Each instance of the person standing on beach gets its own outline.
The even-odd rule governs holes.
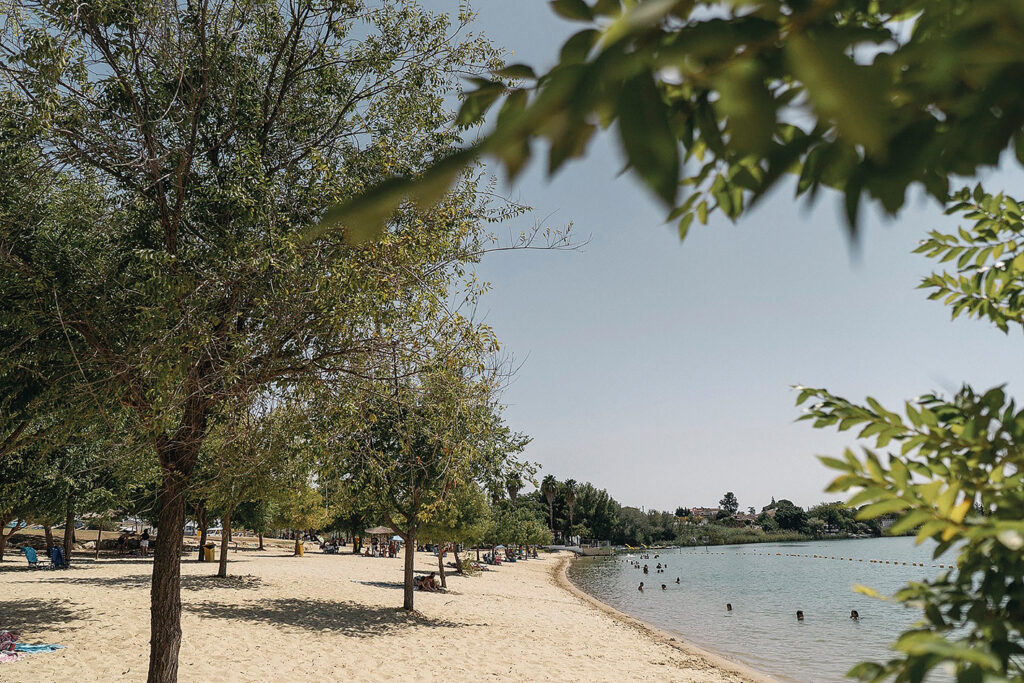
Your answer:
[[[148,550],[150,539],[149,528],[144,529],[144,530],[140,540],[140,547],[141,555],[145,557],[148,555]]]

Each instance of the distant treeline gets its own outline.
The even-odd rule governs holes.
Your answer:
[[[656,544],[701,545],[806,540],[828,536],[881,535],[885,526],[885,517],[864,522],[856,519],[856,510],[845,507],[842,502],[827,502],[805,509],[786,499],[775,500],[758,510],[752,507],[741,510],[736,496],[728,491],[715,509],[678,507],[674,512],[623,506],[604,490],[572,479],[559,481],[549,474],[542,480],[540,488],[530,494],[547,512],[547,521],[555,535],[563,539],[573,536],[635,546]]]

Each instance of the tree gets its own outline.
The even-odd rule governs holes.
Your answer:
[[[548,504],[549,510],[549,527],[553,532],[554,528],[554,502],[559,490],[559,484],[557,480],[554,476],[549,474],[545,476],[542,482],[540,490]]]
[[[785,499],[780,499],[776,505],[774,519],[780,529],[802,532],[806,531],[807,521],[807,514],[802,508]]]
[[[459,166],[485,154],[503,164],[510,179],[521,173],[541,137],[547,141],[549,173],[554,173],[573,157],[582,156],[597,129],[615,125],[631,171],[669,208],[683,237],[695,218],[703,223],[714,210],[734,219],[792,172],[799,174],[796,191],[814,201],[821,186],[839,190],[851,229],[855,229],[862,198],[875,199],[892,214],[904,206],[908,187],[915,184],[940,201],[946,200],[950,175],[969,175],[997,163],[1003,150],[1012,149],[1024,160],[1024,99],[1013,86],[1021,71],[1024,19],[1015,0],[896,0],[872,5],[856,0],[752,0],[705,3],[605,0],[560,0],[551,4],[561,16],[584,24],[562,47],[558,64],[543,74],[522,63],[497,70],[465,95],[458,121],[468,125],[482,121],[489,109],[501,101],[493,128],[470,146],[436,166],[419,182],[444,184]],[[415,186],[411,179],[402,187],[393,182],[354,200],[337,214],[338,219],[370,215],[369,207],[392,204]],[[691,190],[681,202],[677,196],[681,186]]]
[[[721,509],[731,515],[735,515],[739,508],[738,500],[733,492],[727,492],[719,502]]]
[[[435,518],[443,519],[453,492],[473,478],[476,461],[492,452],[486,445],[491,439],[493,422],[487,418],[493,414],[489,381],[471,380],[468,370],[473,364],[463,356],[464,365],[452,351],[440,354],[435,364],[416,367],[394,366],[392,380],[383,382],[372,391],[349,399],[342,407],[349,422],[339,424],[337,433],[328,435],[333,440],[337,439],[346,460],[349,495],[360,497],[402,537],[405,547],[404,610],[414,609],[414,565],[416,541]],[[468,341],[450,340],[451,348],[467,352],[472,348]]]
[[[517,472],[513,472],[506,476],[506,482],[505,487],[510,499],[514,502],[517,498],[524,485],[523,477]]]
[[[578,485],[576,481],[572,479],[567,479],[561,486],[569,516],[568,521],[568,526],[570,530],[573,525],[573,516],[576,500]]]
[[[770,516],[767,512],[763,512],[756,518],[755,522],[763,531],[768,532],[779,530],[779,524],[771,514]]]
[[[258,537],[258,550],[264,550],[264,537],[273,530],[273,520],[281,515],[275,501],[269,498],[263,497],[256,500],[242,501],[236,508],[235,517],[241,526],[254,532]]]
[[[483,539],[490,523],[490,510],[483,489],[473,481],[456,486],[451,496],[445,502],[442,510],[433,516],[423,529],[423,535],[436,541],[438,545],[438,568],[442,587],[447,587],[443,558],[443,550],[450,542],[458,573],[463,571],[457,548],[459,543],[477,542]]]
[[[826,524],[824,520],[816,517],[808,517],[805,524],[806,532],[815,537],[821,537],[824,533],[826,529]]]
[[[481,39],[459,37],[461,28],[420,11],[412,2],[386,2],[380,11],[364,12],[358,3],[290,4],[217,0],[182,3],[142,0],[118,11],[89,3],[70,13],[63,5],[14,0],[1,36],[0,183],[5,189],[0,234],[0,296],[5,300],[3,327],[42,360],[40,381],[103,406],[126,405],[160,468],[159,517],[151,596],[150,682],[175,681],[180,641],[180,565],[185,495],[206,436],[222,403],[317,376],[320,381],[370,367],[378,329],[407,308],[445,299],[455,266],[478,252],[480,206],[469,179],[428,211],[429,201],[407,205],[387,218],[389,238],[369,246],[354,245],[336,233],[311,239],[304,232],[334,201],[396,173],[409,173],[446,154],[459,140],[444,101],[457,75],[495,64],[496,53]]]

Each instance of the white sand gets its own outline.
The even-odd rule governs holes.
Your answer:
[[[212,578],[217,566],[188,560],[183,563],[183,641],[180,658],[180,681],[246,681],[431,680],[460,681],[505,677],[521,680],[641,680],[706,682],[764,680],[755,673],[683,644],[573,593],[560,569],[566,558],[554,555],[499,567],[472,577],[450,576],[448,594],[416,593],[417,615],[401,612],[402,560],[308,553],[299,559],[278,548],[230,553],[229,580]],[[9,554],[0,568],[0,628],[20,627],[25,642],[58,642],[67,648],[56,653],[30,655],[15,664],[0,664],[0,682],[144,680],[147,671],[150,561],[138,559],[79,560],[70,571],[25,571],[24,560]],[[417,569],[436,570],[436,557],[419,554]]]

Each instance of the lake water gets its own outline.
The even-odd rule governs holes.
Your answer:
[[[936,561],[931,558],[934,543],[915,546],[912,537],[902,537],[772,544],[759,544],[649,551],[650,559],[641,559],[638,553],[601,558],[580,558],[570,567],[569,578],[579,587],[609,605],[704,648],[745,663],[780,680],[805,682],[840,681],[853,665],[864,660],[885,661],[894,655],[889,647],[901,631],[920,619],[920,612],[853,592],[853,585],[862,584],[889,596],[908,582],[938,575],[955,560],[951,552]],[[649,565],[649,575],[630,565],[633,560]],[[854,608],[861,615],[858,622],[848,618]],[[656,572],[657,563],[668,564],[663,574]],[[803,610],[806,619],[797,622],[796,610]],[[637,592],[639,581],[645,581],[645,592]],[[938,681],[946,677],[937,675],[927,680]]]

